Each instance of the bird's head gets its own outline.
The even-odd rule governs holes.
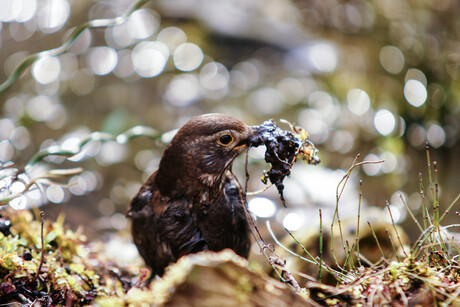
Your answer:
[[[248,148],[248,140],[256,131],[251,127],[246,125],[236,118],[221,114],[206,114],[193,118],[180,129],[171,142],[166,148],[160,163],[159,170],[157,174],[156,182],[163,194],[170,195],[174,193],[185,193],[203,186],[211,186],[219,184],[225,171],[230,168],[234,159]]]

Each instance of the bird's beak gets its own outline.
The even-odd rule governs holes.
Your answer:
[[[241,151],[244,149],[249,147],[251,143],[253,136],[257,134],[259,126],[247,126],[246,136],[243,138],[241,140],[238,145],[233,148],[233,150]]]
[[[238,145],[237,146],[233,148],[233,150],[237,150],[238,151],[243,149],[247,147],[249,145],[242,143],[244,144]]]

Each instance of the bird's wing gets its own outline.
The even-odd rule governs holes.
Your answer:
[[[134,218],[140,215],[150,214],[149,210],[146,212],[142,212],[147,209],[146,207],[147,205],[152,206],[152,201],[154,201],[154,197],[157,190],[155,187],[155,178],[158,172],[154,172],[145,183],[131,201],[130,204],[129,209],[126,215],[131,218]]]
[[[162,220],[162,216],[164,212],[165,202],[163,201],[155,184],[155,179],[156,173],[154,173],[142,187],[132,200],[130,204],[130,208],[126,215],[132,220],[131,224],[133,239],[141,255],[149,266],[152,268],[153,274],[162,275],[166,266],[174,259],[174,248],[170,245],[168,241],[163,238],[161,232],[163,225]]]
[[[159,227],[158,228],[160,238],[170,244],[176,259],[183,255],[209,249],[208,248],[208,244],[203,237],[201,230],[197,226],[196,219],[196,215],[190,210],[190,206],[188,201],[184,199],[179,199],[170,204],[158,220]]]
[[[196,225],[196,218],[190,209],[190,203],[185,197],[174,200],[161,196],[159,191],[153,180],[149,180],[140,190],[131,202],[130,209],[127,215],[132,219],[132,230],[134,242],[143,258],[152,269],[155,274],[162,275],[166,266],[171,262],[174,262],[183,255],[209,249],[207,243],[203,238],[201,231]]]

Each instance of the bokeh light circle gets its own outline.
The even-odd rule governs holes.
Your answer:
[[[382,216],[386,223],[391,224],[394,222],[396,224],[400,223],[404,220],[405,216],[406,215],[401,213],[405,211],[406,210],[402,210],[396,206],[392,204],[390,204],[390,205],[383,208],[382,209]],[[390,213],[389,211],[391,211],[391,215]]]
[[[17,22],[21,22],[23,23],[28,21],[32,19],[34,16],[36,12],[37,6],[37,0],[22,0],[22,5],[21,10],[18,15],[15,19]],[[19,1],[15,1],[7,0],[9,2],[17,2]]]
[[[15,19],[19,14],[21,10],[21,5],[17,5],[22,3],[18,2],[20,1],[8,0],[0,0],[0,22],[9,22]]]
[[[324,143],[327,139],[329,135],[329,129],[326,123],[321,115],[317,110],[311,109],[303,109],[299,114],[298,119],[299,125],[306,129],[310,135],[312,140],[315,144],[319,144]]]
[[[169,27],[160,31],[160,32],[157,37],[157,41],[159,41],[167,45],[171,52],[174,52],[179,45],[186,43],[187,39],[187,36],[183,30],[177,27]]]
[[[10,207],[16,210],[21,210],[26,208],[27,206],[27,198],[23,195],[20,196],[10,201],[9,204]]]
[[[249,210],[257,216],[263,218],[267,218],[271,217],[275,214],[276,210],[276,206],[274,202],[271,200],[267,198],[263,197],[256,197],[251,199],[248,203]]]
[[[256,110],[263,114],[275,114],[281,111],[283,107],[283,99],[280,92],[278,90],[271,87],[265,87],[256,90],[251,93],[248,98],[248,101],[253,108],[254,106]]]
[[[94,75],[89,69],[80,69],[73,73],[70,80],[70,89],[77,95],[81,96],[86,95],[92,92],[95,86],[95,82],[96,82]]]
[[[368,95],[364,90],[358,89],[351,89],[347,94],[347,105],[350,111],[354,114],[360,116],[367,112],[369,110],[370,106],[370,99]]]
[[[407,131],[408,140],[411,145],[415,147],[420,147],[424,145],[426,141],[426,132],[424,128],[420,125],[414,123],[409,126],[409,127]]]
[[[326,43],[318,43],[313,46],[310,51],[310,60],[314,68],[319,71],[325,73],[334,71],[336,69],[338,62],[338,57],[336,49],[330,44]]]
[[[167,60],[169,56],[169,51],[168,47],[164,44],[160,42],[155,42],[143,41],[136,45],[133,50],[132,54],[132,58],[135,70],[138,75],[142,77],[153,77],[159,75],[163,70],[166,64]]]
[[[203,87],[210,90],[218,90],[224,88],[228,85],[229,79],[229,73],[225,66],[220,63],[212,62],[204,65],[200,71],[200,81]]]
[[[404,55],[400,49],[394,46],[385,46],[381,48],[379,55],[380,62],[383,68],[388,72],[392,74],[399,74],[404,67],[405,61]]]
[[[37,22],[38,26],[42,32],[47,33],[51,33],[55,32],[61,28],[65,23],[69,17],[71,9],[68,0],[49,0],[44,2],[44,4],[39,11],[37,17]]]
[[[377,163],[367,163],[369,164],[364,164],[362,167],[364,172],[369,176],[375,176],[379,174],[381,170],[381,164]],[[369,154],[364,157],[363,161],[367,162],[368,161],[378,161],[380,160],[378,156],[374,154]]]
[[[14,152],[14,148],[12,144],[8,141],[4,140],[5,141],[0,141],[0,162],[4,162],[9,161],[13,158]]]
[[[395,154],[389,151],[385,151],[380,155],[380,159],[385,161],[380,165],[380,170],[384,173],[391,173],[396,170],[397,164],[398,163],[397,158]]]
[[[56,102],[48,96],[40,95],[41,96],[36,96],[30,99],[27,103],[26,108],[28,116],[32,119],[36,121],[47,121],[51,118]]]
[[[89,62],[91,70],[97,75],[105,75],[113,71],[116,66],[118,62],[118,57],[117,53],[113,48],[102,46],[98,47],[90,48],[89,55]]]
[[[404,87],[404,95],[409,104],[410,104],[415,107],[419,107],[423,105],[425,102],[427,98],[427,91],[423,83],[417,80],[411,79],[406,82],[406,83]]]
[[[334,134],[332,138],[332,146],[333,150],[343,154],[347,153],[353,148],[354,142],[354,138],[352,134],[348,131],[344,130],[339,130],[334,133]]]
[[[382,135],[386,136],[392,133],[396,126],[396,121],[395,117],[390,111],[385,109],[381,109],[376,112],[374,116],[374,125],[376,130]]]
[[[433,124],[428,128],[427,133],[427,139],[431,146],[437,148],[441,146],[445,143],[446,138],[446,134],[444,130],[440,125],[436,124]]]
[[[136,39],[145,39],[151,36],[158,30],[160,23],[160,16],[155,12],[149,9],[139,9],[131,14],[128,21],[128,30],[130,36]]]
[[[63,202],[65,197],[65,193],[64,189],[61,186],[53,184],[46,188],[46,192],[45,193],[48,200],[54,203],[61,203]]]
[[[282,223],[285,228],[291,231],[295,231],[301,228],[305,222],[305,217],[295,212],[291,212],[285,215]]]
[[[61,69],[59,58],[55,57],[42,57],[37,60],[32,66],[32,75],[37,82],[41,84],[49,84],[54,82],[58,80]]]
[[[4,119],[0,119],[0,140],[3,140],[10,139],[13,132],[15,128],[15,124],[11,119],[7,118],[2,118]]]
[[[200,84],[196,76],[191,74],[182,74],[174,77],[172,81],[168,85],[165,93],[165,97],[174,107],[185,107],[189,105],[197,100],[201,97]]]
[[[184,43],[177,47],[173,54],[173,58],[174,64],[177,69],[184,71],[190,71],[194,70],[200,66],[204,58],[203,52],[200,47],[192,43]]]

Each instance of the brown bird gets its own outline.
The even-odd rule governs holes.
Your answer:
[[[134,242],[147,265],[151,267],[153,274],[161,276],[168,265],[184,255],[205,250],[218,251],[231,247],[238,255],[248,258],[250,246],[249,226],[244,207],[241,186],[231,172],[232,163],[236,157],[248,148],[248,140],[256,131],[233,117],[221,114],[207,114],[193,118],[180,129],[165,150],[157,171],[153,173],[131,202],[128,215],[132,220],[132,233]]]

